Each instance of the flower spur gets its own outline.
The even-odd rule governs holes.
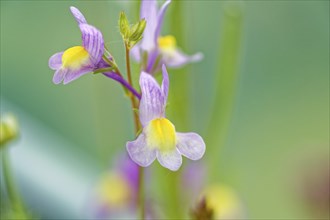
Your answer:
[[[53,78],[53,83],[58,84],[62,82],[66,84],[76,79],[85,74],[93,71],[100,67],[104,67],[104,62],[102,58],[104,51],[104,42],[102,34],[99,30],[92,26],[88,24],[85,18],[82,14],[78,9],[74,7],[70,7],[71,12],[75,18],[78,24],[82,34],[82,46],[75,46],[68,49],[63,52],[55,53],[49,60],[49,67],[56,71]]]
[[[163,79],[161,87],[151,75],[143,71],[140,76],[140,84],[142,95],[139,108],[139,113],[140,119],[143,129],[141,133],[135,141],[127,142],[126,147],[131,159],[139,165],[143,167],[148,166],[157,158],[161,165],[173,171],[175,171],[179,169],[182,163],[182,155],[192,160],[198,160],[204,155],[205,149],[205,144],[201,136],[195,133],[182,133],[176,132],[174,125],[165,117],[165,109],[168,95],[169,81],[168,74],[165,65],[162,66]]]

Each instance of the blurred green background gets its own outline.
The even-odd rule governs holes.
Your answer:
[[[223,1],[174,1],[169,7],[162,33],[177,35],[178,45],[190,54],[200,51],[205,55],[203,62],[189,65],[180,70],[170,70],[170,101],[168,116],[178,131],[196,131],[204,137],[208,149],[203,162],[209,165],[209,182],[219,181],[231,185],[239,194],[246,207],[248,217],[254,219],[281,219],[326,218],[329,214],[310,204],[316,204],[306,199],[303,178],[318,178],[323,169],[329,170],[329,1],[252,1],[231,3]],[[72,5],[82,10],[89,23],[102,30],[106,45],[115,57],[118,64],[124,70],[124,50],[117,23],[119,12],[124,9],[132,22],[138,18],[139,1],[1,1],[1,112],[12,112],[18,115],[22,128],[22,138],[17,142],[27,153],[21,156],[19,147],[13,150],[13,160],[25,178],[18,175],[20,188],[27,204],[32,211],[45,218],[66,218],[60,204],[54,204],[52,186],[62,185],[70,193],[72,189],[62,172],[67,172],[73,182],[79,182],[74,176],[86,177],[88,186],[97,180],[99,174],[108,168],[114,158],[124,150],[126,141],[134,139],[132,115],[129,101],[118,84],[100,75],[89,74],[68,85],[54,85],[52,81],[53,71],[48,68],[48,59],[53,54],[75,45],[81,45],[80,32],[68,8]],[[57,170],[37,170],[43,164],[38,155],[47,162],[52,161]],[[28,178],[55,178],[53,184],[45,185],[45,180]],[[38,190],[31,190],[38,181],[42,187]],[[48,201],[38,201],[39,194]],[[134,71],[136,80],[139,73]],[[43,175],[33,175],[41,171]],[[233,77],[224,77],[233,73]]]

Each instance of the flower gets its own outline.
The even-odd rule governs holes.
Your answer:
[[[204,155],[205,149],[205,144],[201,136],[195,133],[182,133],[176,132],[174,125],[165,117],[165,109],[168,95],[169,83],[168,74],[165,65],[162,66],[163,80],[161,87],[151,75],[143,71],[140,76],[140,84],[142,95],[139,108],[139,113],[140,119],[143,129],[141,133],[135,141],[127,142],[126,148],[132,160],[141,166],[145,167],[148,166],[157,158],[161,165],[173,171],[175,171],[179,169],[182,163],[182,154],[192,160],[198,160]]]
[[[195,209],[192,214],[196,216],[204,215],[207,213],[212,213],[212,219],[241,219],[246,218],[244,207],[241,200],[235,191],[230,187],[226,185],[214,184],[215,185],[208,186],[201,195],[199,203]],[[204,207],[202,210],[200,207]],[[205,207],[204,206],[205,203]]]
[[[104,51],[104,41],[102,35],[100,31],[94,27],[88,24],[85,18],[82,14],[78,9],[74,7],[70,7],[71,12],[77,21],[82,34],[82,46],[75,46],[68,49],[63,52],[57,53],[50,57],[49,62],[49,67],[56,71],[53,78],[53,83],[58,84],[62,82],[66,84],[76,79],[85,74],[94,70],[103,65],[104,67],[104,62],[102,58]]]
[[[160,37],[160,33],[163,21],[163,18],[168,6],[171,2],[170,0],[166,1],[162,6],[158,12],[157,8],[157,4],[156,0],[142,0],[141,7],[140,15],[141,19],[146,19],[147,23],[144,33],[143,38],[139,44],[131,50],[132,55],[138,62],[142,61],[145,62],[144,70],[149,73],[153,73],[159,69],[163,63],[167,65],[165,66],[176,68],[180,67],[188,63],[200,61],[203,57],[202,53],[197,53],[191,56],[185,54],[177,47],[176,43],[176,39],[171,35]],[[146,56],[148,60],[143,60]]]
[[[130,217],[134,216],[137,207],[138,187],[138,165],[131,160],[127,155],[123,156],[119,156],[119,158],[116,162],[115,168],[112,169],[104,173],[101,177],[99,182],[98,182],[95,194],[95,198],[89,206],[92,208],[92,218],[103,218],[101,219],[112,217],[110,218],[119,217]]]

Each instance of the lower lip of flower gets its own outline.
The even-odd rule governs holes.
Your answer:
[[[84,65],[88,63],[89,59],[89,55],[85,48],[81,46],[75,46],[68,49],[63,53],[62,58],[62,66],[66,68],[70,68],[75,69],[79,68]]]
[[[161,151],[170,151],[174,149],[175,149],[176,143],[176,134],[174,125],[167,119],[165,118],[158,118],[151,121],[150,121],[145,130],[147,139],[147,144],[152,148],[156,148]]]

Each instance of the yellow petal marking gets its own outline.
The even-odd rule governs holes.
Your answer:
[[[166,35],[168,36],[159,37],[158,40],[158,45],[161,50],[170,51],[171,51],[175,50],[176,46],[176,41],[175,37],[171,35]]]
[[[63,53],[62,58],[62,66],[65,68],[77,69],[83,66],[84,65],[88,64],[89,60],[89,55],[85,48],[81,46],[75,46],[68,49]]]
[[[165,118],[158,118],[151,121],[150,121],[145,130],[146,134],[147,141],[147,145],[152,148],[156,148],[161,151],[170,151],[176,148],[176,134],[174,125],[167,119]]]

